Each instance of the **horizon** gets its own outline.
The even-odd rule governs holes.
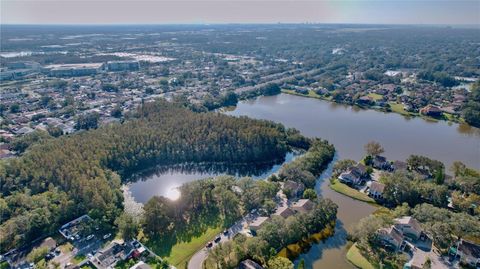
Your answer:
[[[68,0],[62,1],[38,0],[0,0],[1,10],[1,17],[0,24],[5,25],[185,25],[250,24],[348,24],[381,25],[437,25],[456,26],[460,25],[475,26],[480,26],[480,1],[476,0],[425,0],[421,1],[399,0],[313,0],[291,1],[263,0],[259,1],[243,0],[182,0],[178,1],[164,0],[146,0],[136,1],[126,0],[115,2],[111,0],[91,1]]]

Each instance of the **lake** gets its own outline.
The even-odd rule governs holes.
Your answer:
[[[456,160],[461,161],[473,168],[480,169],[480,130],[469,126],[449,123],[443,121],[435,122],[427,121],[421,118],[412,118],[408,119],[398,114],[359,109],[354,107],[337,104],[321,100],[284,94],[275,96],[261,97],[256,99],[240,102],[234,110],[225,113],[231,115],[238,116],[242,115],[254,118],[271,120],[300,130],[303,135],[320,137],[328,140],[335,145],[337,152],[336,159],[347,159],[360,160],[365,154],[363,147],[366,143],[373,140],[381,143],[385,149],[385,156],[391,160],[405,160],[411,154],[418,154],[430,157],[444,162],[447,168]],[[329,167],[322,175],[318,181],[316,188],[319,193],[324,197],[332,199],[338,206],[338,218],[335,235],[331,237],[324,242],[313,246],[307,253],[300,256],[296,263],[301,259],[305,260],[307,268],[354,268],[345,259],[346,233],[362,218],[372,213],[375,207],[352,199],[331,190],[328,185],[333,163]]]
[[[152,196],[163,196],[174,200],[178,198],[180,194],[177,188],[185,183],[201,179],[225,174],[239,176],[237,177],[249,176],[255,179],[265,178],[279,170],[283,163],[289,162],[299,155],[299,152],[288,152],[284,159],[276,163],[267,164],[260,166],[256,166],[251,164],[245,165],[203,164],[184,164],[172,166],[160,166],[150,170],[144,171],[142,173],[132,176],[126,186],[134,200],[139,203],[146,203]]]

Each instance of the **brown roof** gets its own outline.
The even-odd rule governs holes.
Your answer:
[[[274,214],[274,215],[278,215],[284,217],[282,218],[287,218],[295,213],[289,208],[287,207],[279,207]]]
[[[385,185],[381,183],[374,181],[373,180],[370,187],[370,191],[372,192],[383,193],[384,191]]]
[[[410,216],[404,216],[406,217],[398,218],[397,218],[394,220],[396,224],[407,225],[409,225],[413,229],[418,232],[421,232],[422,230],[422,229],[418,221],[414,218]]]

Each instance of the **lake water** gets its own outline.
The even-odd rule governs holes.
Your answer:
[[[240,102],[233,111],[226,112],[226,114],[238,116],[242,115],[254,118],[271,120],[299,129],[303,135],[320,137],[328,140],[335,145],[337,152],[336,159],[347,159],[359,160],[365,155],[363,145],[372,140],[380,142],[386,150],[384,155],[392,160],[405,160],[411,154],[421,154],[444,162],[448,169],[453,161],[459,160],[472,167],[480,170],[480,130],[472,127],[444,122],[432,122],[419,118],[407,119],[400,115],[391,113],[384,113],[372,110],[364,110],[320,100],[284,94],[275,96],[261,97],[255,100]],[[324,197],[332,199],[338,206],[338,218],[335,235],[327,239],[324,243],[316,244],[305,254],[301,255],[298,259],[304,259],[308,268],[354,268],[345,260],[346,248],[345,250],[347,232],[362,218],[369,215],[376,209],[372,206],[352,199],[331,190],[328,185],[333,162],[321,176],[316,187],[317,191]]]
[[[244,176],[249,176],[255,179],[265,178],[279,170],[282,164],[293,160],[299,153],[288,152],[282,161],[275,163],[255,167],[254,165],[239,165],[235,166],[215,164],[187,164],[165,167],[157,167],[149,171],[146,171],[131,178],[131,182],[126,185],[135,202],[142,203],[146,203],[152,196],[163,196],[174,200],[179,197],[178,187],[185,183],[200,179],[226,174],[231,175],[235,175],[239,177]]]

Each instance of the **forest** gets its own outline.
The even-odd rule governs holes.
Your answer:
[[[26,150],[21,157],[0,162],[0,178],[2,185],[0,203],[1,220],[0,233],[0,252],[25,244],[39,237],[54,232],[59,225],[79,215],[89,213],[93,218],[112,223],[121,211],[123,198],[120,190],[121,182],[134,172],[157,165],[192,162],[265,163],[284,157],[291,144],[309,146],[309,140],[301,137],[296,130],[287,130],[280,124],[241,117],[237,118],[215,113],[195,113],[179,105],[160,100],[155,102],[144,104],[122,124],[113,124],[67,136],[56,138],[39,139],[36,143],[22,145]]]

